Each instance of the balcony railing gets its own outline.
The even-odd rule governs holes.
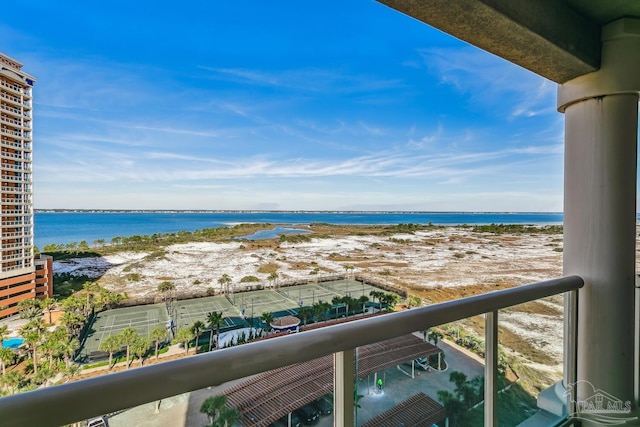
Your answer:
[[[15,103],[21,104],[22,102],[20,98],[9,94],[10,93],[0,92],[0,97],[8,100]]]
[[[19,115],[23,115],[23,113],[21,109],[17,108],[4,104],[0,104],[0,109],[6,111]]]
[[[0,143],[4,146],[13,148],[24,149],[26,144],[25,144],[21,142],[10,141],[7,139],[5,139],[3,138]]]
[[[583,286],[583,280],[575,275],[561,278],[389,314],[326,327],[211,352],[167,362],[5,397],[0,399],[0,411],[4,427],[33,425],[42,426],[57,426],[155,401],[179,394],[234,380],[270,370],[335,354],[336,364],[349,360],[355,348],[470,317],[486,314],[485,342],[485,426],[497,425],[496,405],[497,399],[497,324],[498,310],[542,298],[576,290]],[[350,387],[335,387],[335,419],[338,425],[353,425],[353,412],[342,408],[352,408],[354,396]],[[341,378],[347,385],[351,380]]]
[[[11,84],[7,82],[3,81],[0,81],[0,86],[2,86],[18,93],[18,94],[22,94],[23,92],[21,87],[17,85]]]

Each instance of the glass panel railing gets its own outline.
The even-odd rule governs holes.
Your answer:
[[[102,312],[88,323],[84,344],[98,346],[94,350],[80,351],[81,362],[102,363],[89,368],[118,372],[81,381],[73,381],[88,370],[54,380],[63,384],[0,399],[0,417],[2,426],[62,424],[98,416],[107,416],[115,422],[130,415],[160,425],[201,425],[209,421],[200,411],[205,400],[225,392],[229,409],[237,409],[244,425],[267,425],[277,423],[289,414],[311,416],[334,392],[333,414],[343,420],[356,419],[358,425],[376,425],[377,416],[404,423],[403,418],[417,412],[421,419],[441,423],[448,405],[450,424],[456,412],[451,410],[456,401],[469,403],[461,413],[470,420],[466,425],[482,425],[483,407],[475,406],[480,393],[475,377],[483,373],[482,360],[459,344],[449,343],[446,337],[451,327],[447,322],[455,322],[456,339],[475,342],[472,333],[481,336],[483,324],[479,317],[488,308],[509,306],[582,286],[581,278],[571,277],[379,316],[358,312],[351,313],[353,304],[348,300],[344,318],[331,319],[331,306],[310,314],[309,324],[301,333],[273,332],[279,317],[293,317],[295,309],[282,306],[283,294],[278,290],[255,290],[270,293],[271,303],[288,312],[271,320],[262,312],[260,322],[266,330],[263,334],[252,333],[246,316],[231,316],[233,310],[241,310],[230,296],[217,296],[188,302],[169,299],[160,304]],[[149,340],[154,329],[163,329],[163,338],[173,343],[156,363],[155,347]],[[199,319],[207,314],[199,304],[207,304],[217,310],[227,310],[226,318],[234,322],[220,322],[222,331],[218,337],[217,320]],[[38,345],[38,367],[44,367],[49,358],[46,347],[31,339],[27,346]],[[111,351],[105,343],[109,336],[131,335],[127,346],[122,340]],[[212,323],[216,332],[208,331],[197,323]],[[330,417],[316,413],[317,422],[329,422]],[[108,366],[110,360],[119,364],[115,369]],[[122,425],[139,425],[135,419]]]
[[[518,426],[531,418],[530,425],[539,425],[543,422],[555,423],[566,418],[566,411],[562,408],[564,396],[556,394],[554,385],[563,379],[563,322],[564,312],[562,294],[517,305],[503,309],[498,311],[499,339],[498,370],[498,418],[501,426]]]
[[[438,360],[432,356],[430,362],[432,375],[435,379],[436,389],[435,394],[438,402],[445,408],[450,426],[483,426],[482,402],[484,397],[485,353],[484,316],[475,316],[466,319],[432,328],[423,332],[427,339],[443,350]]]

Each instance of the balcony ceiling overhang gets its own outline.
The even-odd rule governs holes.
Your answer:
[[[598,70],[600,66],[601,45],[600,36],[602,26],[622,18],[640,18],[640,1],[635,0],[460,0],[378,0],[378,1],[451,35],[536,73],[554,82],[562,84],[576,77]]]

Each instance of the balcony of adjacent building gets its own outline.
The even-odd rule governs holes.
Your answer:
[[[12,197],[8,197],[7,195],[3,195],[0,199],[1,204],[4,205],[10,205],[21,206],[23,209],[28,207],[23,205],[30,205],[31,201],[27,198],[21,197],[19,195]]]
[[[12,171],[23,172],[27,173],[31,172],[31,167],[32,167],[31,163],[19,163],[13,162],[5,161],[0,164],[0,171]]]
[[[30,116],[27,116],[24,111],[20,108],[17,108],[4,103],[5,102],[0,102],[0,111],[5,112],[11,115],[16,118],[26,118],[30,120]]]
[[[23,251],[24,249],[27,254],[29,249],[31,245],[29,243],[20,241],[18,242],[14,242],[6,243],[4,242],[0,243],[0,251],[3,252],[10,250],[20,250]]]
[[[21,139],[25,137],[25,133],[19,130],[15,130],[14,128],[1,125],[0,128],[0,133],[13,138],[17,138]]]
[[[11,260],[7,260],[3,259],[0,270],[0,274],[12,273],[21,274],[31,269],[33,265],[32,257],[29,256],[25,257],[16,257]]]
[[[9,206],[4,205],[4,201],[2,205],[2,210],[0,210],[0,215],[4,217],[11,216],[16,216],[29,215],[32,213],[32,209],[28,206],[17,206],[13,205]]]
[[[30,194],[32,193],[32,189],[31,185],[19,185],[11,186],[3,185],[0,187],[0,191],[3,193],[12,194]]]
[[[27,106],[19,96],[16,96],[10,93],[6,90],[2,89],[1,91],[0,89],[0,99],[3,99],[9,102],[9,105],[11,105],[19,107],[23,106]],[[30,104],[27,105],[30,106]]]
[[[0,87],[12,94],[19,96],[29,97],[31,96],[31,92],[30,88],[26,88],[20,85],[11,82],[5,79],[0,79]]]
[[[30,174],[20,174],[22,173],[15,174],[9,173],[2,171],[2,167],[0,167],[0,181],[5,182],[11,182],[18,183],[22,184],[26,182],[31,183],[31,178]]]
[[[21,151],[31,151],[31,142],[20,141],[16,140],[17,137],[13,137],[3,136],[0,142],[0,147],[12,149],[17,149]]]
[[[14,127],[18,127],[24,130],[31,130],[31,120],[24,120],[21,118],[16,118],[12,117],[7,114],[2,113],[0,116],[0,123],[4,123]]]

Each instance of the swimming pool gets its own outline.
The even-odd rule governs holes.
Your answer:
[[[2,341],[2,347],[17,349],[18,348],[24,343],[24,338],[20,337],[11,337],[13,338],[9,338]]]

